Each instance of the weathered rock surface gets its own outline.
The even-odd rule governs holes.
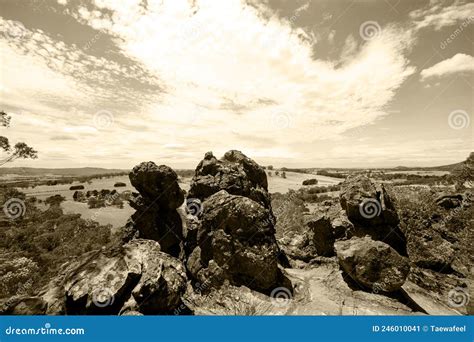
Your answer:
[[[157,241],[136,239],[115,250],[105,250],[86,253],[77,260],[67,264],[59,276],[52,280],[45,292],[30,306],[30,311],[34,308],[41,307],[42,302],[48,303],[44,309],[46,314],[73,315],[109,315],[124,314],[128,312],[138,312],[142,314],[168,314],[181,304],[181,297],[185,291],[187,279],[184,265],[177,259],[160,251],[160,247]],[[17,312],[24,309],[16,305],[13,312]]]
[[[0,307],[0,315],[45,315],[47,308],[47,302],[40,297],[21,296],[19,297],[15,297],[10,299],[6,302]]]
[[[189,305],[196,314],[201,315],[407,315],[416,314],[412,308],[391,297],[378,293],[354,290],[345,282],[338,264],[334,258],[324,258],[327,260],[316,267],[310,266],[300,269],[287,269],[286,272],[294,287],[293,295],[284,286],[274,290],[280,296],[280,300],[262,294],[242,286],[238,287],[230,286],[222,288],[202,296],[191,293],[184,298],[189,300]]]
[[[367,235],[371,236],[374,240],[379,240],[388,244],[401,254],[407,256],[406,242],[406,238],[399,226],[399,220],[395,205],[395,196],[382,184],[375,184],[366,175],[358,175],[348,178],[341,186],[340,201],[341,207],[345,210],[347,217],[353,225],[347,232],[347,237],[362,237]]]
[[[374,241],[369,236],[361,238],[354,237],[349,240],[335,242],[335,247],[338,259],[340,264],[347,274],[358,284],[370,289],[385,292],[391,292],[397,290],[402,286],[406,279],[410,270],[409,262],[408,258],[399,255],[393,248],[381,241]]]
[[[172,210],[177,208],[184,202],[184,195],[178,184],[178,178],[176,172],[169,167],[164,165],[157,166],[155,163],[150,161],[151,162],[143,162],[133,168],[129,176],[132,186],[134,186],[146,202],[147,201],[152,202],[160,208]]]
[[[387,225],[396,226],[399,222],[394,202],[394,198],[382,184],[375,184],[366,175],[356,175],[347,179],[341,186],[340,201],[342,208],[346,211],[347,215],[351,222],[370,226]]]
[[[182,244],[183,236],[182,221],[177,209],[184,202],[184,195],[178,184],[178,178],[176,173],[169,167],[162,165],[158,166],[152,162],[144,162],[134,167],[129,176],[131,183],[140,193],[133,193],[129,203],[136,211],[131,217],[128,222],[125,229],[126,233],[125,242],[136,237],[158,241],[161,245],[162,251],[176,257],[182,256]]]
[[[247,197],[261,204],[266,208],[271,208],[270,197],[268,193],[268,185],[265,170],[254,161],[246,156],[240,151],[232,150],[226,153],[220,160],[216,159],[211,152],[207,152],[204,158],[198,165],[189,191],[188,198],[198,198],[202,200],[221,190],[226,190],[229,194]]]
[[[279,248],[276,242],[274,226],[270,218],[270,210],[249,198],[230,194],[224,189],[204,200],[202,218],[197,235],[197,245],[189,257],[187,263],[188,270],[200,283],[209,282],[219,283],[226,279],[233,283],[260,290],[267,290],[272,288],[282,279],[278,266]]]
[[[463,196],[460,194],[455,194],[453,195],[443,195],[437,198],[436,200],[436,204],[446,209],[452,209],[461,206],[463,200]]]

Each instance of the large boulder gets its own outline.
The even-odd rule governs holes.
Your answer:
[[[385,243],[380,241],[375,241],[367,236],[362,238],[354,237],[348,240],[335,242],[335,248],[340,265],[349,276],[359,285],[373,291],[392,292],[398,290],[404,283],[410,271],[409,259],[400,255],[391,247]]]
[[[394,226],[400,222],[396,210],[394,197],[386,187],[382,184],[375,184],[366,175],[357,175],[348,178],[341,186],[340,199],[341,206],[346,212],[348,217],[353,223],[357,223],[369,226],[388,225]]]
[[[188,198],[196,198],[203,200],[215,193],[221,190],[225,190],[230,194],[247,197],[261,204],[266,208],[270,208],[270,198],[265,170],[254,161],[246,156],[240,151],[232,150],[226,153],[220,160],[216,159],[211,152],[207,152],[204,158],[197,166],[189,191]]]
[[[280,251],[276,242],[274,225],[270,218],[271,212],[261,204],[249,198],[230,194],[224,189],[204,200],[201,223],[198,228],[197,237],[197,245],[192,252],[187,261],[187,269],[199,283],[221,283],[226,280],[238,285],[244,285],[250,288],[265,291],[276,287],[281,279],[281,273],[278,267],[278,262]]]
[[[178,184],[178,177],[175,171],[166,165],[157,166],[154,162],[148,161],[150,162],[143,162],[134,167],[129,176],[132,186],[134,186],[146,202],[152,202],[162,210],[167,209],[171,210],[179,207],[184,202],[184,195]]]
[[[135,311],[145,314],[163,314],[170,313],[181,304],[181,297],[185,291],[187,279],[184,265],[177,259],[160,251],[160,247],[157,241],[136,239],[115,250],[105,250],[87,253],[67,266],[62,275],[52,281],[48,290],[42,296],[48,303],[48,314],[59,314],[114,315],[128,311]]]
[[[353,237],[362,237],[367,235],[371,236],[374,240],[379,240],[388,244],[401,254],[407,256],[406,238],[399,226],[399,219],[396,208],[395,197],[385,185],[372,182],[366,175],[357,175],[348,178],[341,186],[340,200],[340,204],[353,226],[347,231],[346,235],[348,238]]]
[[[178,184],[178,176],[172,169],[164,165],[157,166],[154,162],[143,162],[133,168],[129,176],[131,183],[140,193],[133,193],[129,201],[130,204],[136,211],[129,220],[125,228],[125,241],[135,238],[153,239],[159,242],[163,251],[177,257],[182,256],[183,228],[182,221],[177,209],[184,201],[184,192],[180,188]]]
[[[451,195],[445,195],[439,196],[436,200],[436,204],[446,209],[451,209],[459,207],[462,204],[463,200],[463,196],[460,194],[455,194]]]

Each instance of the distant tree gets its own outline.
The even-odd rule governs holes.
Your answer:
[[[269,178],[270,177],[272,177],[272,173],[270,170],[268,173]]]
[[[0,136],[0,149],[7,153],[7,156],[1,159],[0,160],[0,166],[13,161],[17,159],[37,159],[37,153],[34,149],[23,142],[19,142],[14,145],[13,150],[7,137],[3,136]],[[10,123],[11,118],[8,114],[3,111],[0,111],[0,126],[8,128]]]
[[[455,186],[458,191],[461,191],[465,188],[465,184],[470,182],[472,187],[472,182],[474,182],[474,152],[471,152],[468,158],[454,169],[452,172],[452,177],[454,178]]]
[[[281,177],[285,179],[286,179],[286,173],[284,170],[281,174]]]
[[[275,175],[278,176],[279,176],[279,171],[275,171]]]
[[[270,165],[268,166],[267,167],[268,170],[272,170],[275,168],[271,165]]]
[[[65,197],[58,194],[57,194],[46,198],[46,199],[44,203],[49,205],[52,206],[58,206],[67,199]]]

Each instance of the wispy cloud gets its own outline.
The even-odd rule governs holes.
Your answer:
[[[458,73],[466,73],[474,71],[474,57],[469,55],[463,54],[456,54],[456,55],[448,59],[442,61],[428,68],[421,71],[420,74],[423,80],[435,77],[441,77]]]
[[[463,21],[472,18],[474,19],[474,3],[461,0],[454,1],[451,5],[446,6],[446,0],[433,0],[424,8],[410,12],[410,16],[415,22],[416,27],[419,29],[430,27],[439,30],[444,27],[455,25],[460,21]]]

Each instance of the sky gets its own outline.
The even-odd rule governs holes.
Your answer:
[[[261,164],[282,167],[363,167],[432,166],[461,162],[473,151],[474,67],[474,5],[473,1],[451,0],[223,0],[219,1],[165,0],[0,0],[0,108],[12,116],[10,127],[0,129],[0,134],[8,137],[12,143],[23,141],[38,150],[38,160],[16,160],[7,166],[34,167],[89,167],[128,168],[148,160],[178,168],[194,168],[208,150],[218,157],[230,149],[240,150]]]

